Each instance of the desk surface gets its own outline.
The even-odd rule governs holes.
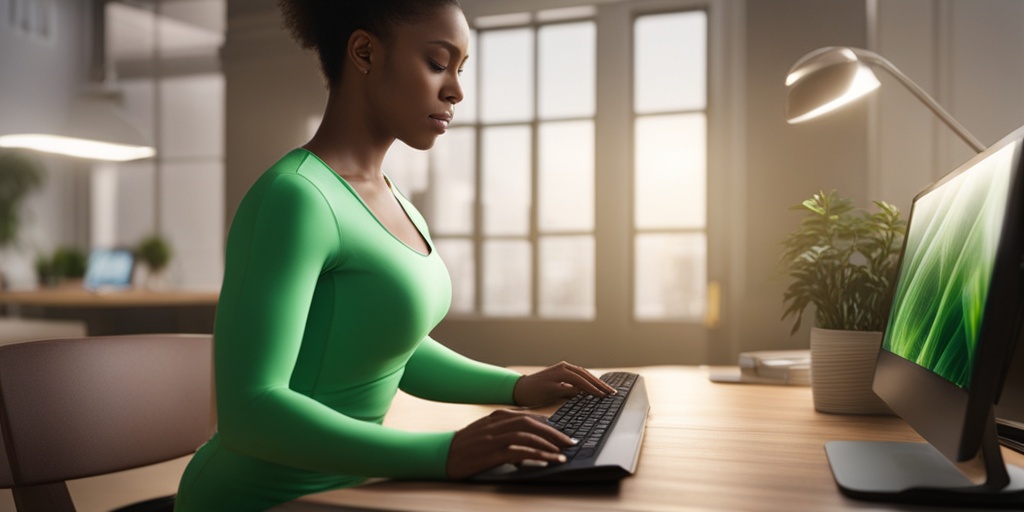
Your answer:
[[[215,306],[218,298],[217,291],[193,291],[175,290],[157,291],[142,289],[133,289],[105,292],[92,292],[80,287],[68,287],[20,291],[0,291],[0,305],[60,308],[102,308],[192,306]]]
[[[652,408],[636,474],[609,489],[538,488],[474,484],[388,481],[308,496],[279,510],[327,511],[338,505],[344,510],[388,510],[449,512],[453,510],[664,511],[759,511],[910,510],[892,505],[851,500],[841,495],[834,484],[822,444],[831,439],[917,441],[921,438],[897,417],[831,415],[814,412],[810,387],[710,383],[705,369],[693,367],[649,367],[633,370],[645,375]],[[423,430],[449,430],[458,428],[488,413],[494,407],[431,403],[400,394],[385,423],[400,428]],[[1004,449],[1006,460],[1024,466],[1024,456]]]

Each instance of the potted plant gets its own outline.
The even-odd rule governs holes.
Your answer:
[[[21,217],[20,211],[23,203],[30,193],[42,186],[44,178],[43,167],[38,162],[22,152],[10,150],[0,150],[0,251],[14,244],[18,239]],[[5,288],[6,281],[0,267],[0,288]]]
[[[145,238],[139,242],[135,249],[136,258],[147,267],[148,271],[146,280],[149,287],[156,288],[162,286],[163,275],[163,271],[169,264],[172,254],[169,242],[158,234],[154,234]]]
[[[814,326],[811,331],[812,383],[816,409],[826,412],[853,413],[883,413],[889,410],[870,390],[874,365],[892,300],[892,286],[895,280],[906,227],[897,207],[883,201],[874,201],[877,211],[871,212],[855,208],[852,201],[841,197],[834,190],[828,193],[820,192],[792,208],[806,213],[799,228],[783,241],[782,263],[791,281],[782,298],[786,307],[782,318],[795,317],[791,334],[800,329],[805,309],[814,306]]]
[[[53,287],[63,283],[80,285],[86,271],[87,260],[83,251],[73,247],[60,247],[49,257],[41,255],[36,258],[35,267],[39,284],[45,287]]]

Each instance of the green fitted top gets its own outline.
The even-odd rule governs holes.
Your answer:
[[[431,249],[424,256],[389,233],[346,182],[311,152],[296,148],[258,178],[237,209],[227,240],[225,273],[214,330],[218,432],[191,460],[179,488],[177,510],[259,510],[310,492],[351,485],[366,477],[443,478],[452,432],[428,433],[401,431],[381,425],[398,388],[418,397],[447,402],[510,404],[519,373],[467,359],[427,336],[448,311],[451,292],[450,278],[432,243],[424,219],[398,191],[394,194]]]

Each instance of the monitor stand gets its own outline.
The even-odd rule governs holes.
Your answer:
[[[984,476],[980,482],[970,477],[928,443],[905,442],[831,441],[826,443],[825,448],[835,481],[843,493],[852,498],[868,500],[952,506],[993,507],[1024,507],[1024,469],[1004,464],[995,428],[994,416],[990,414],[989,424],[984,432],[980,457],[984,464]]]

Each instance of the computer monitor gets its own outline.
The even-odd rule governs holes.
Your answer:
[[[84,278],[84,287],[89,290],[98,291],[123,289],[131,287],[134,265],[134,254],[130,249],[120,248],[97,248],[90,251]]]
[[[996,434],[995,408],[1020,335],[1024,254],[1024,180],[1021,155],[1024,138],[1023,126],[937,181],[914,198],[893,295],[893,303],[876,364],[873,391],[925,439],[927,443],[832,441],[825,446],[836,482],[846,495],[864,499],[969,506],[1024,504],[1024,470],[1004,464]]]

